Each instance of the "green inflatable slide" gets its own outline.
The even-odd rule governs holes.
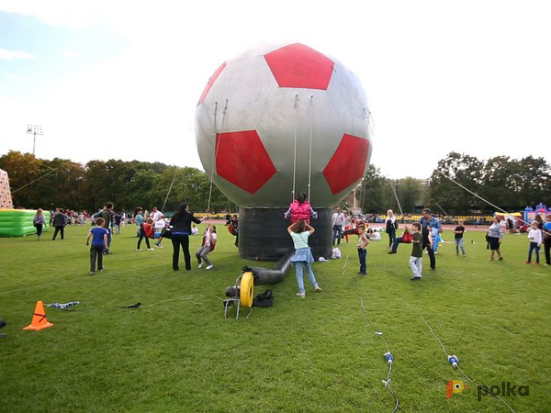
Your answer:
[[[36,234],[36,229],[33,224],[33,219],[37,211],[35,210],[0,209],[0,237],[18,237]],[[50,211],[44,211],[44,216],[45,224],[42,231],[48,231],[50,224]]]

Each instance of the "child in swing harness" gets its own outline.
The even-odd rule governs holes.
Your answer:
[[[314,261],[310,248],[308,245],[308,239],[316,230],[303,220],[300,220],[295,223],[290,225],[287,229],[294,243],[295,253],[291,260],[291,261],[295,266],[299,291],[296,295],[301,298],[305,298],[305,290],[303,276],[303,270],[306,269],[310,281],[316,292],[322,291],[317,282],[313,272],[311,266]]]
[[[154,224],[152,219],[148,218],[146,222],[142,222],[140,225],[139,232],[139,237],[137,247],[137,251],[141,250],[140,246],[143,239],[145,238],[145,241],[147,246],[147,250],[153,250],[150,245],[149,238],[152,238],[154,233]]]
[[[209,225],[206,230],[203,237],[202,244],[201,248],[196,252],[196,256],[198,261],[198,269],[202,268],[204,260],[206,266],[206,270],[210,270],[214,267],[207,255],[215,249],[217,239],[216,228],[214,225]]]
[[[304,220],[306,224],[310,224],[310,217],[317,219],[318,215],[312,208],[307,199],[307,193],[301,192],[295,201],[290,205],[288,210],[284,214],[284,219],[291,219],[291,223],[293,224],[300,220]]]

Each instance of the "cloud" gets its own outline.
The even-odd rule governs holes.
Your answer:
[[[94,58],[103,47],[104,35],[93,47],[75,42],[65,43],[61,52],[69,61],[75,50],[88,58],[82,65],[66,66],[71,70],[35,86],[32,94],[17,93],[10,101],[0,95],[0,113],[6,114],[0,125],[0,146],[0,152],[10,149],[32,150],[32,144],[25,132],[27,123],[41,123],[46,131],[37,150],[39,156],[49,158],[57,156],[83,161],[113,157],[159,160],[180,165],[200,166],[192,130],[196,103],[209,77],[223,61],[234,57],[258,43],[280,43],[284,39],[299,41],[340,60],[362,80],[375,121],[375,149],[372,161],[393,179],[405,176],[429,177],[439,158],[454,150],[482,157],[504,154],[519,157],[534,154],[549,156],[547,114],[551,112],[551,60],[545,57],[546,39],[551,38],[551,27],[547,21],[547,1],[532,1],[530,7],[519,8],[513,0],[480,2],[472,0],[452,5],[434,0],[411,2],[404,0],[393,3],[361,0],[347,3],[346,7],[322,7],[311,1],[281,0],[276,8],[252,0],[196,2],[165,0],[154,4],[140,0],[86,0],[82,2],[71,0],[0,0],[0,10],[32,17],[40,23],[77,30],[91,27],[91,31],[107,31],[124,38],[126,47],[122,53]],[[25,82],[40,81],[39,66],[25,73]],[[18,91],[17,83],[5,73],[0,73],[4,86]],[[411,149],[423,151],[422,161],[411,163]],[[530,144],[518,144],[519,139],[529,139]],[[5,50],[10,59],[20,58]],[[175,133],[174,124],[182,125]]]
[[[0,48],[0,60],[5,60],[12,61],[18,59],[34,59],[34,56],[28,53],[21,51],[15,51],[2,48]]]
[[[57,27],[62,25],[76,29],[87,27],[93,20],[97,16],[98,4],[105,6],[107,1],[101,0],[97,2],[74,2],[71,0],[54,0],[47,2],[40,0],[18,1],[20,0],[5,0],[0,5],[0,11],[19,14],[28,16],[32,16],[44,23]]]
[[[73,50],[66,50],[64,51],[63,52],[63,56],[68,57],[75,57],[79,56],[79,53],[77,51]]]

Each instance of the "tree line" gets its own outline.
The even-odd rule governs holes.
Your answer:
[[[107,201],[114,201],[116,210],[125,209],[129,211],[138,206],[149,208],[155,206],[162,208],[170,188],[170,194],[166,200],[166,210],[176,210],[179,202],[185,200],[198,211],[207,211],[210,188],[209,178],[198,168],[170,166],[159,162],[150,162],[113,160],[103,161],[93,160],[83,165],[70,160],[57,158],[50,160],[40,159],[28,153],[11,151],[0,157],[0,169],[8,171],[14,206],[31,209],[42,208],[52,209],[59,206],[76,210],[94,210],[99,208]],[[211,199],[211,211],[236,210],[235,206],[213,184]]]
[[[461,185],[495,205],[507,211],[521,210],[528,206],[534,206],[540,202],[551,204],[551,168],[544,158],[530,156],[517,160],[506,156],[498,156],[485,160],[466,154],[451,152],[445,158],[440,160],[432,174],[427,180],[420,180],[409,177],[401,180],[391,180],[383,176],[377,167],[370,165],[359,189],[356,193],[363,211],[376,212],[384,212],[388,208],[399,211],[396,193],[404,213],[419,212],[420,208],[426,207],[443,214],[493,213],[496,209],[476,196],[463,189]]]
[[[163,205],[170,190],[165,209],[174,211],[181,200],[185,200],[197,210],[207,211],[211,187],[209,179],[204,172],[196,168],[171,166],[157,162],[126,161],[116,160],[101,161],[93,160],[83,165],[66,159],[43,160],[28,153],[11,151],[0,157],[0,168],[8,172],[15,206],[29,208],[54,208],[58,206],[79,210],[95,210],[108,200],[116,203],[116,209],[124,208],[131,210],[137,206],[150,207]],[[391,180],[385,177],[375,165],[370,165],[356,194],[359,205],[365,213],[383,213],[389,208],[399,212],[398,201],[405,214],[415,212],[424,206],[445,214],[466,214],[480,211],[490,213],[496,210],[480,199],[461,188],[460,184],[503,209],[512,211],[522,209],[528,205],[534,206],[541,201],[551,204],[551,168],[544,158],[529,156],[521,159],[499,156],[484,160],[465,154],[452,152],[438,162],[437,167],[427,181],[408,177],[398,180]],[[210,211],[235,211],[237,207],[213,185]]]

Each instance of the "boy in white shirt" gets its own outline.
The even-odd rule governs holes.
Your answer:
[[[542,232],[538,227],[538,221],[531,221],[531,228],[528,234],[528,238],[530,241],[529,251],[528,255],[528,259],[524,264],[530,264],[531,262],[532,252],[535,251],[536,260],[535,265],[540,265],[539,260],[539,255],[540,247],[543,241],[543,236]]]

